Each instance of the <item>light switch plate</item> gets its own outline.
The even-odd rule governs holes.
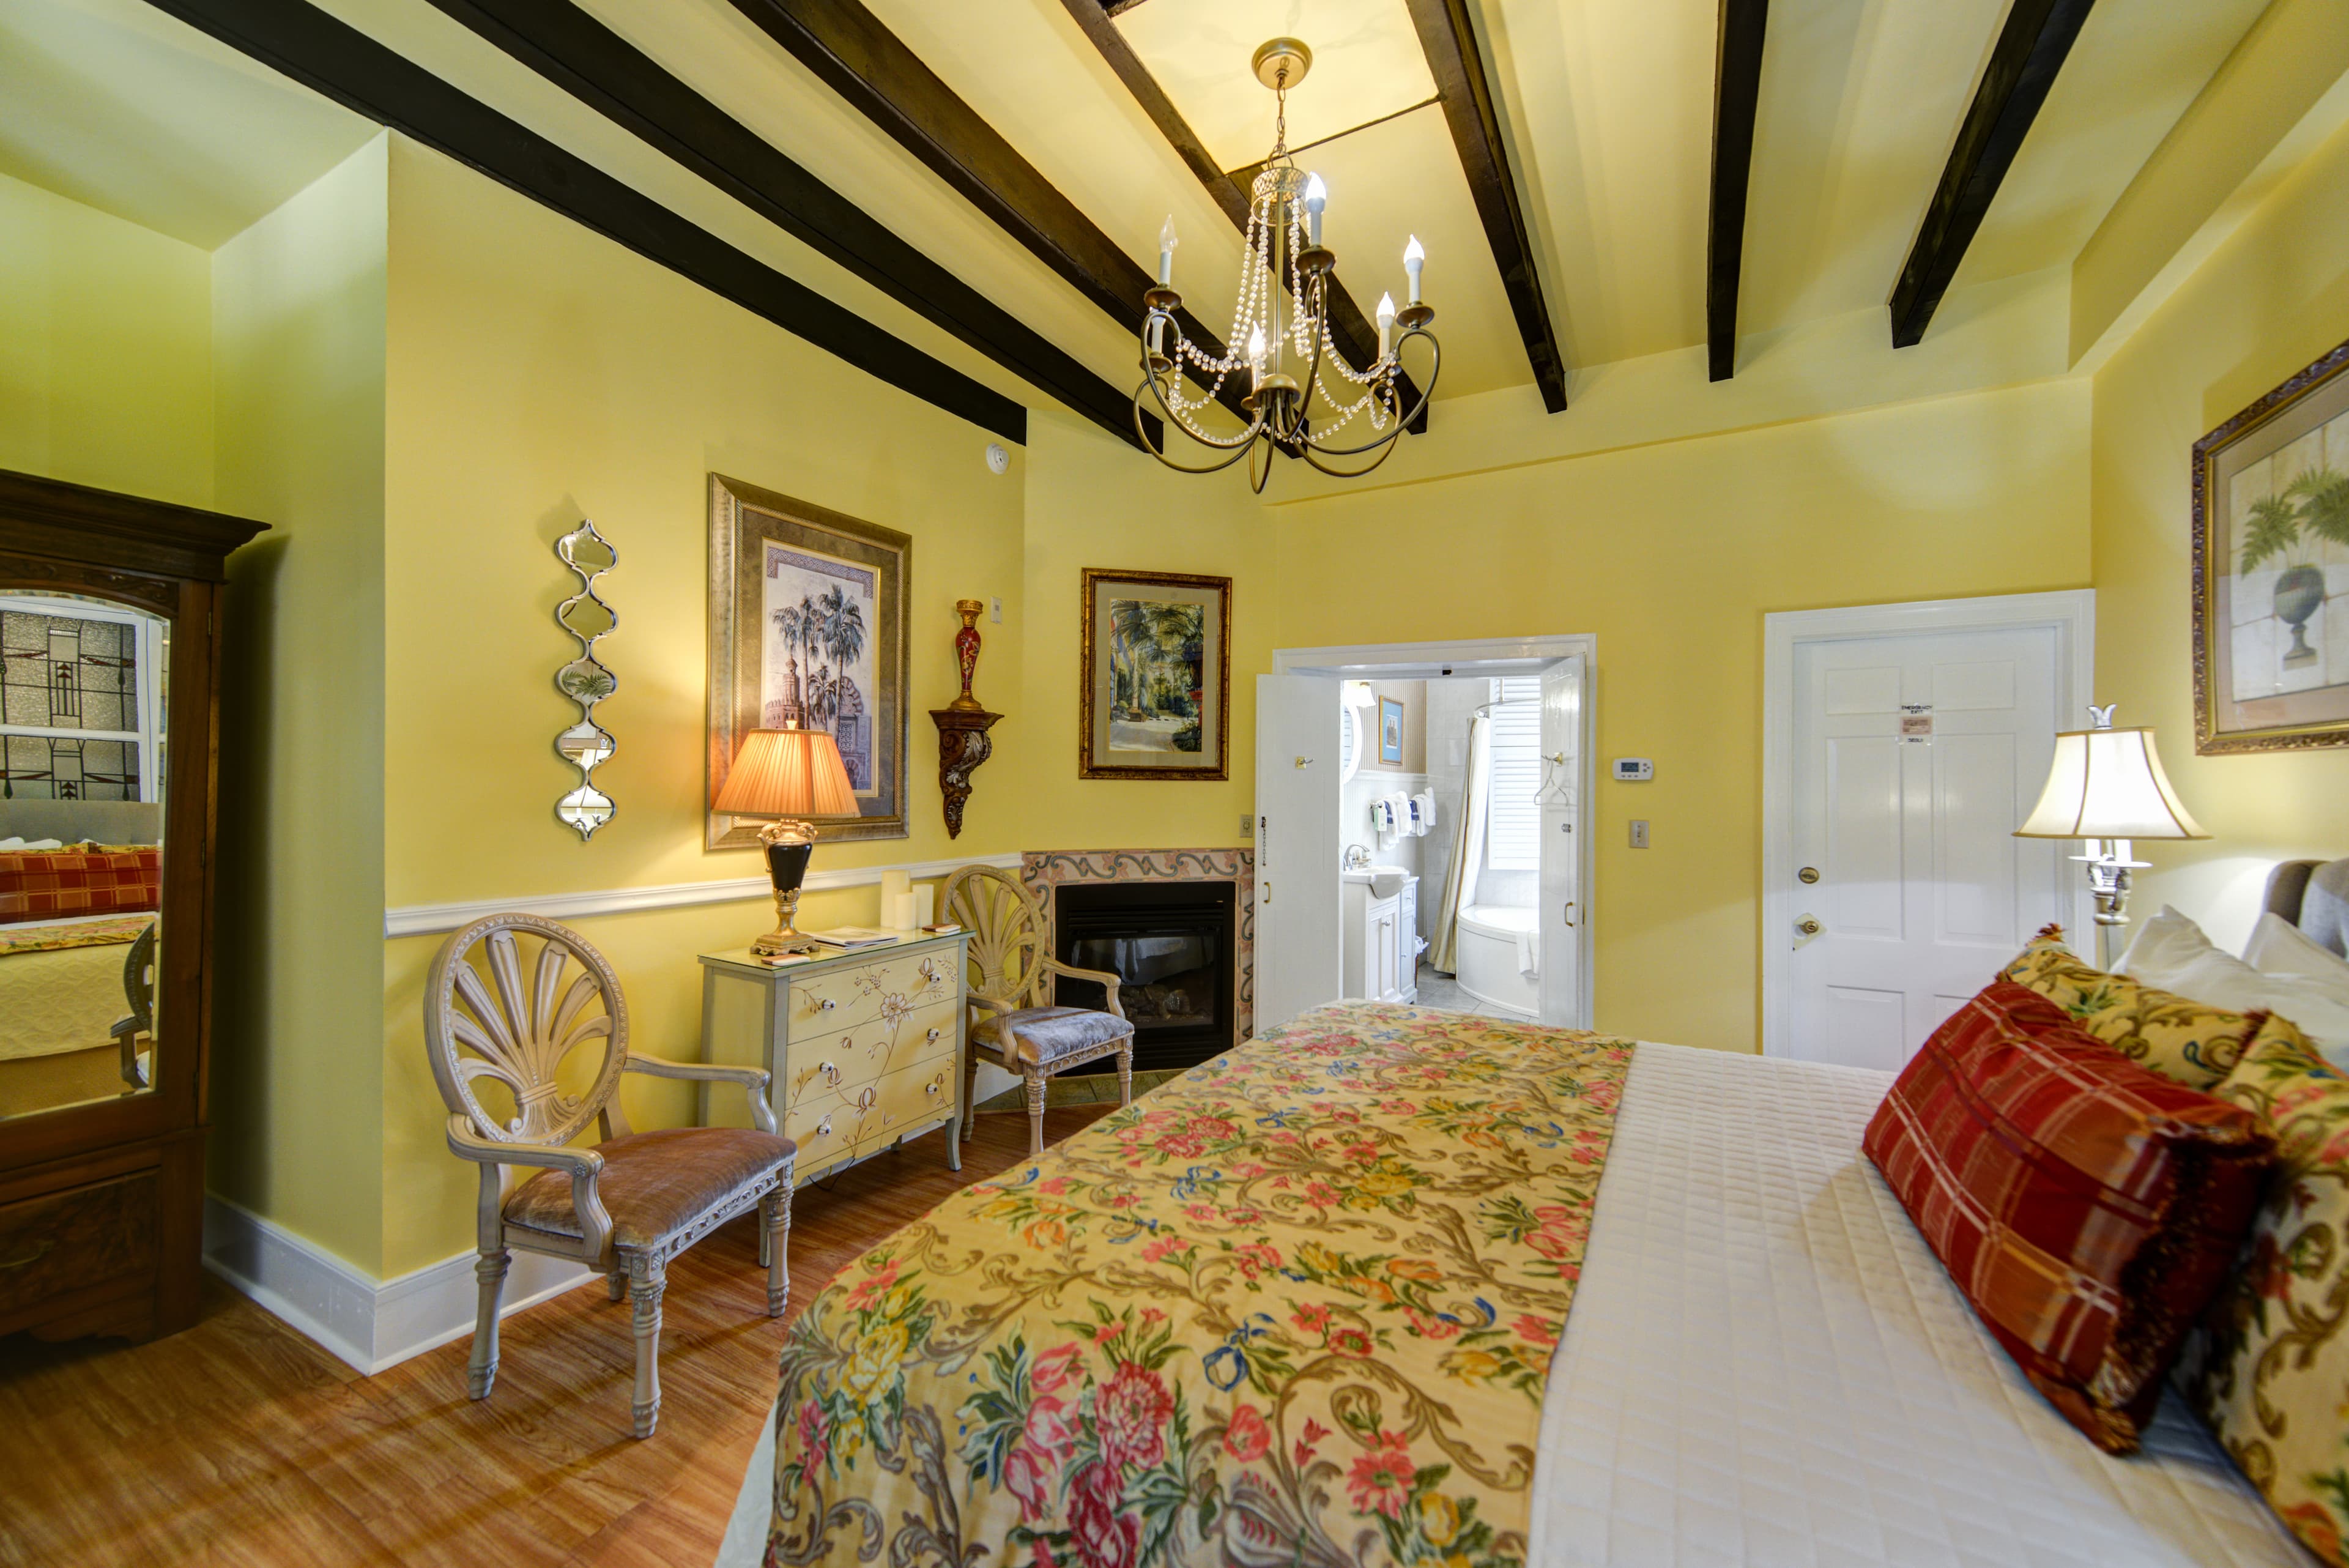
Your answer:
[[[1649,822],[1644,819],[1633,819],[1630,825],[1630,846],[1635,849],[1645,849],[1650,846]]]
[[[991,601],[991,621],[996,624],[1000,624],[1003,618],[1002,608],[1002,602],[999,597],[992,597]]]

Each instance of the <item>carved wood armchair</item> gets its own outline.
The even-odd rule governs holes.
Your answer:
[[[585,1262],[605,1275],[611,1301],[631,1296],[636,1349],[634,1436],[654,1432],[660,1401],[657,1358],[666,1262],[723,1223],[757,1207],[770,1316],[781,1316],[788,1293],[786,1251],[795,1144],[777,1135],[765,1069],[672,1062],[630,1052],[626,1003],[615,971],[587,941],[561,923],[524,914],[503,914],[479,919],[451,936],[435,959],[427,981],[423,1019],[432,1073],[450,1111],[446,1136],[450,1151],[481,1166],[478,1226],[480,1306],[468,1379],[471,1398],[487,1398],[497,1376],[500,1302],[513,1248]],[[741,1085],[757,1128],[685,1128],[631,1133],[616,1094],[625,1073]],[[508,1193],[502,1179],[504,1165],[535,1168]],[[599,1124],[599,1146],[570,1147],[591,1120]],[[599,1042],[602,1058],[591,1069],[570,1059]]]
[[[139,1047],[140,1039],[152,1034],[157,922],[150,921],[132,944],[126,957],[122,978],[129,1012],[111,1026],[108,1033],[117,1043],[119,1054],[119,1071],[128,1093],[150,1086],[151,1072]]]
[[[967,951],[975,978],[968,992],[971,1020],[963,1104],[971,1108],[977,1067],[982,1054],[1024,1079],[1030,1123],[1030,1154],[1042,1152],[1042,1121],[1050,1078],[1057,1073],[1114,1053],[1118,1058],[1122,1104],[1131,1104],[1133,1025],[1124,1018],[1119,998],[1120,977],[1110,971],[1078,969],[1047,952],[1043,911],[1024,888],[1006,872],[985,866],[966,866],[949,875],[943,898],[950,916],[972,934]],[[1049,1005],[1046,988],[1054,974],[1095,982],[1106,988],[1107,1011]],[[966,1109],[963,1137],[969,1137],[976,1118]]]

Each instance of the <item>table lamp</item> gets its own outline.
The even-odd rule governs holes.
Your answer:
[[[767,958],[812,951],[816,940],[795,929],[792,921],[818,830],[810,816],[857,816],[858,805],[833,736],[819,730],[751,730],[743,742],[711,808],[731,815],[776,817],[759,830],[772,883],[779,927],[752,943],[752,952]]]
[[[2090,707],[2092,728],[2059,733],[2050,773],[2041,798],[2015,836],[2048,838],[2084,838],[2087,853],[2071,857],[2085,865],[2095,906],[2100,965],[2108,968],[2109,929],[2124,924],[2132,871],[2147,864],[2132,859],[2132,839],[2200,839],[2209,837],[2184,807],[2163,771],[2150,728],[2115,729],[2110,722],[2116,706]]]

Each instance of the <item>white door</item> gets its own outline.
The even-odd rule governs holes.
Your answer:
[[[1257,678],[1255,1027],[1258,1034],[1341,995],[1340,705],[1339,682],[1327,677],[1262,675]]]
[[[1579,791],[1587,659],[1576,653],[1546,669],[1541,677],[1540,744],[1543,761],[1539,854],[1540,1017],[1543,1023],[1574,1028],[1585,1023],[1579,967],[1582,923],[1588,919],[1580,885],[1581,804]]]
[[[2048,626],[1799,642],[1794,649],[1792,929],[1766,933],[1766,940],[1790,943],[1788,1054],[1809,1059],[1895,1070],[1957,1006],[1982,988],[2040,924],[2067,918],[2063,844],[2012,836],[2047,776],[2056,723],[2058,632]]]

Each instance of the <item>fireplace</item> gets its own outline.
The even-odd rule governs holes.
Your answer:
[[[1235,1040],[1235,884],[1228,881],[1164,881],[1063,885],[1055,889],[1054,929],[1057,957],[1077,967],[1112,971],[1121,976],[1120,1004],[1135,1028],[1134,1065],[1137,1070],[1190,1067],[1228,1049]],[[1097,983],[1061,978],[1056,982],[1060,1004],[1095,1008],[1104,1005],[1104,989]],[[1115,1070],[1112,1057],[1074,1070],[1081,1073]]]

